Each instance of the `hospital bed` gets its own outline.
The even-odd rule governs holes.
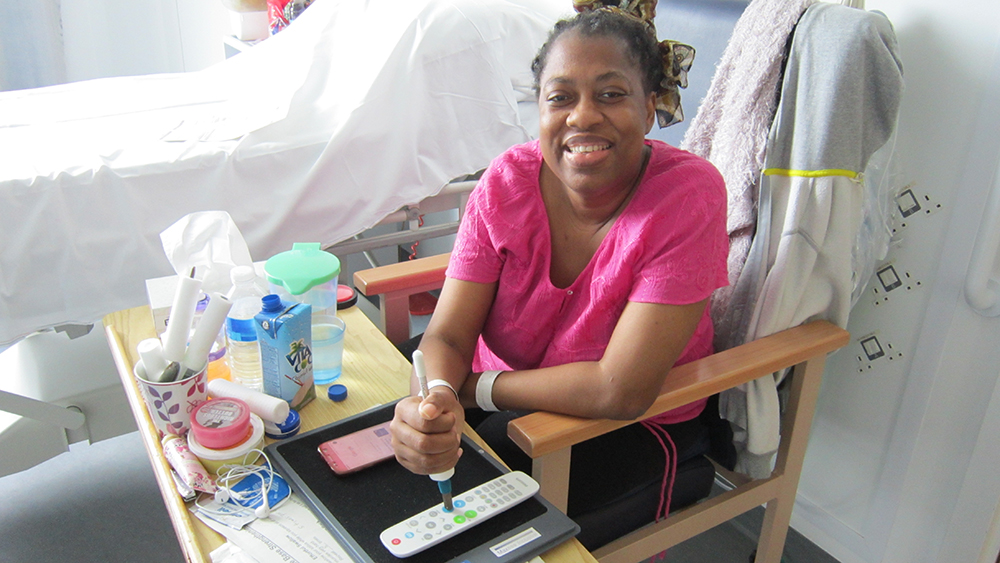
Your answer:
[[[265,259],[299,241],[339,242],[359,233],[402,207],[436,194],[451,179],[480,169],[509,145],[530,139],[532,124],[523,120],[520,109],[531,97],[530,61],[554,20],[572,9],[567,0],[425,0],[405,2],[366,2],[319,0],[285,31],[214,67],[195,73],[115,78],[0,94],[0,146],[4,147],[0,183],[0,346],[37,331],[67,323],[90,323],[110,312],[145,302],[143,280],[173,273],[162,249],[158,233],[191,211],[227,210],[243,234],[255,261]]]
[[[533,138],[537,120],[529,63],[555,20],[573,11],[569,0],[416,0],[405,2],[357,2],[353,0],[317,0],[286,30],[215,66],[195,73],[101,79],[0,95],[0,352],[30,336],[31,342],[4,354],[0,398],[0,449],[20,451],[22,456],[3,456],[18,467],[0,467],[0,474],[21,469],[65,450],[69,436],[51,421],[62,418],[61,427],[80,428],[92,440],[116,435],[100,422],[101,417],[120,418],[118,410],[103,406],[116,396],[88,404],[87,375],[69,365],[60,380],[47,364],[65,337],[51,329],[85,332],[105,314],[146,303],[145,280],[174,273],[161,245],[160,232],[191,212],[225,209],[245,238],[253,260],[263,260],[301,241],[318,241],[327,246],[347,240],[381,222],[414,218],[413,210],[462,205],[454,194],[472,186],[450,182],[483,168],[506,147]],[[12,439],[7,428],[20,425],[31,429]],[[36,420],[18,419],[2,412],[31,413]],[[93,386],[106,385],[99,373]]]

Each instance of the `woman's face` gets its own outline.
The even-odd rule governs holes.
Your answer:
[[[655,115],[655,93],[644,94],[641,74],[637,65],[628,57],[625,46],[613,37],[585,37],[574,31],[568,31],[553,44],[539,79],[540,143],[545,164],[566,187],[580,194],[617,193],[632,187],[644,161],[644,138],[651,128]]]

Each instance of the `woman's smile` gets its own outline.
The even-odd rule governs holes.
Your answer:
[[[612,145],[610,142],[593,140],[579,140],[571,139],[566,145],[565,151],[567,154],[566,158],[573,166],[584,168],[597,165],[610,157]]]

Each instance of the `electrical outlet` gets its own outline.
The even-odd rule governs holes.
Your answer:
[[[877,267],[874,276],[875,280],[871,289],[873,296],[873,305],[877,307],[886,304],[893,296],[923,288],[923,283],[908,271],[898,268],[891,262]]]
[[[913,183],[905,187],[894,199],[896,207],[892,229],[894,235],[911,225],[913,220],[917,220],[922,216],[932,215],[942,208],[941,204],[934,201],[927,194],[917,194],[913,189]]]
[[[871,371],[881,363],[893,362],[903,358],[903,353],[895,349],[892,343],[877,331],[858,338],[856,342],[855,354],[857,359],[858,373],[865,373]]]

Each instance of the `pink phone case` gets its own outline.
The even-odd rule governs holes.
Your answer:
[[[389,430],[389,421],[320,444],[318,450],[332,470],[339,475],[345,475],[373,465],[390,458],[394,457]]]

